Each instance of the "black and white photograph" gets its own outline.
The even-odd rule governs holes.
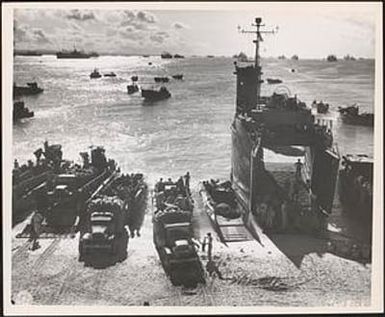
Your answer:
[[[383,312],[383,105],[382,2],[195,2],[6,2],[2,4],[2,83],[3,285],[4,314],[10,314],[170,314],[299,312],[304,313]]]

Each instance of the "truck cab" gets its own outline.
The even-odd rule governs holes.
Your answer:
[[[108,196],[95,200],[89,207],[84,226],[79,241],[79,260],[88,263],[91,259],[92,261],[104,258],[107,254],[109,260],[115,261],[116,260],[122,260],[126,257],[127,251],[128,235],[125,228],[124,213],[122,208],[123,204],[120,200],[116,199],[115,202],[108,200]]]
[[[91,214],[90,221],[90,225],[89,229],[81,238],[81,252],[85,253],[89,253],[101,251],[105,251],[113,253],[115,250],[116,235],[114,233],[114,217],[113,213],[109,212],[95,212]]]
[[[191,240],[191,224],[186,222],[187,223],[181,223],[169,224],[165,225],[166,241],[164,248],[164,250],[168,258],[168,260],[172,262],[175,257],[179,262],[183,259],[188,261],[191,258],[194,262],[197,255],[193,244]]]

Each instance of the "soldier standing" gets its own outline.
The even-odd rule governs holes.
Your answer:
[[[212,253],[212,243],[213,239],[211,235],[211,233],[207,233],[203,241],[202,248],[203,253],[205,250],[206,244],[208,247],[208,257],[209,261],[211,261]]]
[[[30,240],[32,241],[32,245],[31,249],[32,251],[38,249],[40,246],[38,242],[38,240],[41,230],[41,226],[44,218],[42,214],[40,212],[36,211],[32,217],[31,222],[31,233]]]
[[[296,169],[296,179],[299,180],[301,179],[301,174],[303,163],[302,164],[301,159],[297,159],[299,160],[295,163]]]

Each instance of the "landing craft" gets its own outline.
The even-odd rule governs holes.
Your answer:
[[[45,153],[53,154],[55,157],[51,159],[54,165],[41,184],[30,191],[29,195],[32,199],[27,207],[31,210],[36,209],[37,212],[44,216],[44,224],[42,231],[44,234],[51,235],[72,233],[78,230],[82,212],[85,208],[88,199],[94,195],[99,189],[102,183],[115,176],[116,170],[116,164],[114,160],[106,160],[105,151],[102,147],[96,147],[91,150],[91,160],[89,160],[89,154],[85,152],[80,153],[83,158],[83,166],[62,160],[61,146],[57,145],[54,149],[49,151],[45,150]],[[24,237],[28,236],[30,227],[28,225],[19,236]]]
[[[28,81],[27,86],[17,86],[14,82],[13,89],[13,97],[23,96],[28,95],[36,95],[41,93],[45,90],[41,88],[40,88],[36,82],[29,82]]]
[[[13,107],[13,120],[14,122],[21,119],[26,118],[30,118],[34,116],[34,112],[29,110],[29,108],[24,105],[26,104],[22,101],[15,101]]]
[[[186,174],[185,178],[181,177],[177,182],[173,182],[170,178],[168,182],[157,182],[155,190],[155,199],[156,205],[153,215],[153,240],[163,268],[166,274],[175,286],[181,285],[189,287],[194,287],[199,283],[205,283],[203,267],[197,252],[193,237],[192,217],[194,206],[190,191],[189,182],[189,174]]]
[[[111,257],[112,262],[124,260],[127,255],[128,234],[125,228],[127,224],[131,233],[131,237],[135,236],[134,232],[138,233],[141,225],[140,220],[140,215],[144,215],[147,199],[147,185],[144,181],[142,174],[122,174],[116,173],[113,177],[108,179],[100,186],[100,190],[95,192],[90,198],[83,214],[80,229],[81,232],[79,240],[79,260],[89,263],[98,258],[103,257]]]

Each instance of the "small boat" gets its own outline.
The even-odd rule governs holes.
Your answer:
[[[128,94],[132,94],[138,91],[139,91],[139,86],[134,83],[130,85],[127,85],[127,92]]]
[[[184,58],[184,56],[179,54],[176,54],[175,53],[174,58]]]
[[[29,110],[25,105],[23,101],[15,101],[13,107],[13,121],[16,121],[20,119],[33,117],[34,116],[34,112]]]
[[[142,55],[142,57],[147,58],[150,56],[148,55]]]
[[[174,74],[176,75],[172,75],[173,80],[174,79],[181,80],[183,79],[183,74]]]
[[[28,95],[35,95],[40,93],[44,91],[44,89],[40,88],[36,82],[31,82],[27,83],[27,86],[16,86],[16,84],[14,84],[13,89],[13,95],[14,97]]]
[[[207,58],[214,58],[214,55],[207,55]]]
[[[90,78],[93,79],[102,77],[102,75],[98,72],[99,71],[95,68],[93,72],[90,74]]]
[[[42,53],[39,52],[34,50],[18,51],[19,50],[15,51],[15,55],[18,56],[42,56]]]
[[[278,56],[278,59],[283,60],[287,59],[286,58],[286,56],[285,55],[282,55]]]
[[[167,77],[154,77],[155,82],[162,82],[164,83],[169,82],[169,78]]]
[[[134,75],[135,76],[131,76],[131,80],[134,82],[138,81],[138,76]]]
[[[298,55],[294,55],[290,58],[293,60],[299,60],[299,59]]]
[[[169,91],[164,87],[162,86],[159,90],[147,89],[142,89],[142,93],[141,93],[143,98],[148,101],[155,101],[167,99],[171,97],[171,95]]]
[[[334,55],[328,55],[326,60],[329,62],[333,62],[337,61],[337,57]]]
[[[104,74],[104,77],[116,77],[117,75],[113,72],[108,73]]]
[[[318,103],[315,99],[312,104],[312,107],[315,107],[317,109],[317,113],[322,114],[327,113],[329,110],[329,104],[327,103],[319,102]]]
[[[282,80],[278,79],[276,79],[268,78],[267,80],[268,84],[277,84],[282,83]]]
[[[342,121],[347,124],[356,125],[369,126],[373,127],[374,125],[374,114],[372,113],[359,113],[359,107],[354,105],[348,107],[342,108],[344,107],[339,107],[339,111],[341,116]]]
[[[164,59],[170,59],[174,57],[170,54],[171,53],[166,52],[165,52],[161,54],[161,58]]]

